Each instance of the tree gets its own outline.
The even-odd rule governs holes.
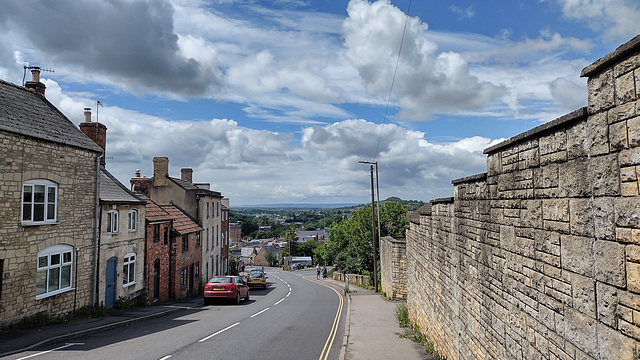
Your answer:
[[[275,253],[273,252],[267,252],[265,256],[266,261],[267,261],[270,266],[275,266],[277,263],[277,257]]]
[[[335,263],[339,269],[345,272],[372,275],[373,269],[373,249],[371,229],[371,204],[361,209],[354,211],[351,217],[332,226],[329,230],[328,238],[325,244],[325,259],[330,263]],[[402,204],[395,202],[384,202],[380,208],[380,236],[393,236],[398,237],[403,235],[405,227],[408,223],[406,211]]]

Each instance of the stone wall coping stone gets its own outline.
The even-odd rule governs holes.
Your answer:
[[[540,137],[542,134],[551,132],[559,127],[566,126],[584,119],[588,115],[587,111],[587,107],[583,107],[570,113],[553,120],[522,133],[490,147],[486,148],[483,152],[485,154],[490,154],[508,147],[512,147],[516,144],[532,138]]]
[[[388,241],[394,243],[406,243],[406,239],[405,237],[397,238],[390,236],[385,236],[381,238],[381,240]]]
[[[458,179],[452,180],[451,183],[455,185],[458,184],[469,182],[475,182],[482,181],[487,179],[487,173],[485,172],[486,173],[482,173],[465,177]]]
[[[630,53],[636,51],[640,51],[640,35],[638,35],[626,43],[621,45],[614,51],[597,60],[593,63],[583,69],[580,76],[583,77],[591,77],[594,75],[603,71],[614,63],[619,61],[620,58],[625,57]]]
[[[453,203],[454,201],[454,197],[446,197],[444,198],[440,198],[431,200],[430,202],[431,204],[442,203]]]

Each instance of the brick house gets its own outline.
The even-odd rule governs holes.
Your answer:
[[[98,302],[108,308],[114,307],[117,299],[121,298],[127,300],[141,295],[145,291],[144,275],[145,228],[139,224],[141,219],[145,219],[145,209],[146,201],[136,196],[106,170],[104,156],[101,161],[99,184],[99,197],[100,209],[98,239],[97,286]],[[91,111],[88,107],[84,109],[85,120],[80,125],[80,130],[104,150],[106,146],[106,125],[91,121]]]
[[[170,240],[171,244],[171,255],[169,260],[170,292],[170,298],[185,298],[200,294],[201,273],[201,269],[200,265],[202,257],[201,246],[202,248],[201,237],[202,227],[185,213],[174,205],[159,205],[164,211],[171,215],[173,219],[173,223]]]
[[[171,250],[170,234],[173,224],[173,216],[167,212],[140,192],[135,194],[146,201],[145,214],[145,226],[146,242],[144,260],[145,285],[149,298],[150,302],[162,302],[170,300],[171,296],[170,286],[171,284],[171,278],[170,272],[172,255]]]
[[[218,192],[210,190],[208,183],[196,183],[192,181],[193,170],[189,168],[181,168],[181,178],[175,178],[168,175],[169,158],[165,157],[154,157],[154,174],[153,178],[141,177],[137,172],[135,177],[131,179],[131,185],[133,190],[142,192],[159,205],[174,204],[204,229],[202,237],[201,258],[199,273],[204,275],[200,277],[200,281],[205,281],[211,276],[224,274],[224,264],[221,254],[221,205],[222,195]]]
[[[96,301],[94,272],[96,247],[97,185],[99,174],[99,158],[104,151],[84,134],[63,114],[44,97],[45,85],[39,81],[39,68],[32,68],[32,79],[23,87],[0,80],[0,190],[2,194],[0,205],[0,327],[41,312],[53,316],[64,315],[80,307],[90,305]]]

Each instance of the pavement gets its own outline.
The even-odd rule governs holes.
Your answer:
[[[399,327],[395,314],[396,306],[402,302],[386,300],[378,293],[351,284],[348,300],[345,330],[340,356],[340,360],[413,359],[434,359],[431,355],[427,354],[425,348],[409,339],[399,337],[410,330]],[[159,305],[118,310],[110,310],[110,316],[70,320],[66,322],[25,329],[0,330],[0,358],[50,344],[71,340],[141,321],[164,316],[184,310],[203,306],[202,297],[197,297],[192,299],[161,304]],[[321,282],[344,291],[345,284],[331,279],[326,279]]]

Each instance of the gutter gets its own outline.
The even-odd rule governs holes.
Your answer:
[[[99,202],[99,195],[100,173],[100,159],[104,156],[104,152],[96,157],[96,173],[95,178],[96,182],[95,187],[95,200],[94,223],[94,255],[93,278],[92,305],[97,306],[98,272],[98,258],[99,240],[98,236],[99,220],[99,213],[100,209]]]

